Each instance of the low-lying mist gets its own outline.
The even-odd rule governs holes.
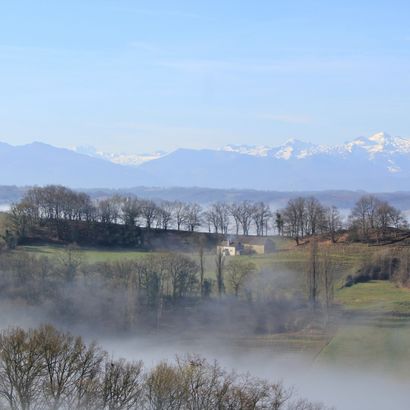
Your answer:
[[[246,281],[239,298],[229,294],[221,298],[208,295],[198,300],[197,285],[189,276],[173,280],[164,276],[172,262],[176,272],[188,272],[191,267],[186,259],[167,259],[151,256],[136,265],[129,263],[85,265],[75,260],[75,254],[67,254],[57,263],[45,258],[34,258],[19,255],[2,257],[0,273],[1,318],[0,325],[2,329],[18,326],[28,329],[47,323],[85,338],[89,342],[96,340],[112,357],[130,360],[142,360],[147,368],[152,368],[164,360],[174,362],[177,356],[197,354],[211,362],[216,360],[225,368],[263,378],[273,382],[283,381],[285,386],[293,386],[298,396],[343,410],[368,409],[408,409],[406,380],[394,375],[393,369],[381,369],[376,357],[374,366],[362,369],[348,364],[342,354],[331,361],[322,360],[315,349],[293,349],[270,342],[269,334],[292,334],[303,329],[313,332],[324,323],[323,317],[316,318],[307,307],[300,291],[284,292],[301,279],[299,273],[264,268],[255,280]],[[147,281],[153,272],[162,273],[155,282]]]

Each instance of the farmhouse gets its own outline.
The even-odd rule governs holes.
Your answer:
[[[271,253],[275,251],[275,245],[273,241],[269,238],[261,237],[255,237],[249,236],[247,237],[242,237],[235,240],[227,240],[221,243],[217,247],[217,252],[222,254],[226,256],[230,256],[245,255],[256,254],[263,255],[261,254]]]

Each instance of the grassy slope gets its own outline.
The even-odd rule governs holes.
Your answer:
[[[337,294],[337,300],[346,312],[334,337],[321,353],[321,359],[335,361],[342,357],[345,363],[358,368],[365,366],[376,367],[398,374],[410,376],[410,293],[408,289],[398,288],[392,283],[380,281],[374,281],[369,283],[361,284],[340,290]]]

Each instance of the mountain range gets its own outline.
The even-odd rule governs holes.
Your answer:
[[[16,146],[0,143],[0,157],[2,172],[0,176],[0,185],[25,185],[57,183],[80,188],[102,187],[109,188],[123,188],[135,186],[169,186],[222,188],[296,191],[338,189],[384,191],[410,190],[410,140],[381,133],[368,137],[361,137],[341,145],[317,145],[292,139],[277,147],[239,145],[229,145],[217,150],[207,149],[179,149],[168,154],[161,152],[144,155],[102,153],[91,147],[82,147],[69,150],[37,142],[21,146]]]

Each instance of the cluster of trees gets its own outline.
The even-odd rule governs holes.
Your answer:
[[[172,409],[189,410],[239,409],[246,410],[269,409],[282,410],[320,410],[326,407],[303,400],[296,400],[291,391],[283,387],[282,383],[272,383],[246,375],[239,375],[233,372],[228,372],[215,363],[210,363],[197,356],[178,357],[174,363],[161,362],[151,369],[144,369],[143,362],[112,358],[96,344],[87,344],[80,338],[61,332],[50,326],[43,326],[36,329],[24,330],[20,328],[12,328],[0,333],[0,404],[2,409],[19,410],[39,409],[46,410],[134,410],[168,410]]]
[[[286,207],[281,211],[276,214],[276,226],[280,234],[294,238],[297,244],[306,236],[321,234],[330,234],[332,241],[336,241],[336,234],[342,227],[342,219],[339,211],[335,206],[327,207],[321,204],[316,198],[312,197],[307,198],[301,197],[289,200]]]
[[[344,227],[358,234],[358,238],[362,240],[369,240],[371,234],[375,234],[378,239],[385,239],[388,235],[390,228],[401,229],[408,227],[406,219],[401,211],[385,201],[382,201],[372,195],[365,195],[359,199],[353,208],[348,219],[347,223],[343,223],[343,219],[339,210],[334,206],[325,206],[313,197],[304,198],[300,197],[289,200],[285,208],[277,213],[275,221],[278,233],[290,237],[294,238],[297,244],[305,237],[313,236],[319,234],[325,234],[329,235],[332,241],[336,242],[336,234]]]
[[[362,240],[368,240],[371,234],[375,233],[378,239],[384,239],[388,234],[390,228],[398,229],[407,227],[407,222],[401,211],[391,205],[387,202],[383,201],[372,195],[365,195],[359,199],[352,210],[349,220],[351,228],[354,229]]]

